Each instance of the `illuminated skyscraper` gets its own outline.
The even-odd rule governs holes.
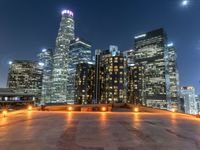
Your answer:
[[[69,51],[70,41],[74,39],[74,24],[73,13],[69,10],[63,10],[62,12],[62,16],[59,30],[58,35],[56,40],[56,44],[55,53],[53,59],[53,77],[52,92],[52,96],[53,96],[52,100],[59,102],[64,101],[66,100],[67,86],[66,87],[67,83],[68,70],[67,72],[69,61]]]
[[[50,102],[51,100],[51,96],[52,92],[51,94],[52,84],[52,71],[53,67],[52,69],[53,61],[53,53],[52,49],[43,49],[41,53],[38,54],[38,57],[39,61],[42,65],[43,72],[42,83],[42,95],[41,102],[46,103]]]
[[[67,85],[66,98],[69,103],[74,103],[75,97],[75,82],[76,66],[77,64],[90,62],[91,60],[91,45],[83,39],[79,38],[76,38],[70,42],[70,46],[68,58],[69,58],[68,69],[67,68],[68,73],[67,80]]]
[[[180,96],[184,103],[183,104],[184,112],[190,114],[198,114],[198,102],[196,98],[195,92],[195,88],[191,86],[184,86],[186,87],[181,87],[180,92]]]
[[[140,80],[143,78],[144,74],[144,67],[137,64],[138,65],[132,64],[128,64],[127,75],[128,79],[127,77],[127,102],[129,103],[136,104],[134,105],[142,104],[143,100],[144,101],[143,97],[144,93],[143,94],[144,85],[143,80]]]
[[[167,65],[169,73],[169,80],[170,84],[169,88],[171,103],[171,107],[176,109],[180,110],[180,101],[179,96],[180,98],[179,81],[179,75],[177,63],[176,58],[177,60],[176,50],[173,44],[174,43],[171,43],[167,45],[168,51],[168,58],[167,56],[168,63]]]
[[[197,113],[200,114],[200,95],[196,95],[197,108]]]
[[[136,65],[143,66],[143,70],[138,70],[140,75],[139,79],[142,81],[138,83],[142,83],[145,85],[143,86],[139,86],[143,88],[142,91],[143,91],[141,96],[143,100],[142,104],[147,106],[156,107],[164,109],[170,109],[171,105],[170,92],[169,93],[170,88],[169,73],[167,65],[168,65],[168,62],[167,57],[168,59],[167,39],[166,35],[163,29],[159,29],[149,32],[136,36],[135,37],[135,51],[134,60]]]
[[[121,103],[126,102],[126,68],[127,64],[126,60],[121,52],[119,51],[117,46],[110,46],[110,48],[111,49],[102,51],[98,50],[96,52],[96,77],[95,98],[98,103]]]
[[[75,85],[75,103],[82,104],[90,104],[94,103],[94,96],[95,78],[95,67],[94,63],[90,62],[86,63],[80,63],[76,65]]]

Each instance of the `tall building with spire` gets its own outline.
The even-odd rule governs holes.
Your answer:
[[[68,71],[67,71],[69,60],[69,51],[70,41],[74,39],[74,25],[73,12],[69,10],[63,10],[62,12],[62,16],[59,30],[58,35],[56,40],[56,44],[55,53],[53,57],[53,62],[54,60],[53,67],[53,76],[52,95],[52,100],[54,101],[61,102],[65,100],[66,100],[66,88]]]

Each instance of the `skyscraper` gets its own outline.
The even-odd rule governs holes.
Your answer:
[[[138,104],[142,105],[144,100],[143,97],[143,93],[144,85],[143,80],[140,80],[143,78],[144,74],[144,67],[137,64],[138,65],[132,64],[128,64],[127,77],[128,77],[127,80],[127,102],[130,103],[135,104],[133,105],[138,105]]]
[[[53,59],[53,77],[52,92],[52,96],[53,96],[52,100],[60,102],[66,100],[67,85],[67,81],[68,71],[67,72],[69,61],[69,51],[70,41],[74,39],[74,25],[73,12],[72,12],[69,10],[63,10],[62,12],[62,16],[59,30],[58,35],[56,40],[56,44],[55,53]]]
[[[95,78],[95,67],[94,63],[90,62],[86,62],[88,63],[80,63],[76,65],[75,85],[75,103],[82,104],[89,104],[96,103],[92,100],[94,100],[94,96]]]
[[[127,50],[123,52],[124,57],[127,59],[127,64],[129,65],[130,63],[130,65],[134,64],[134,50],[132,49],[128,50]]]
[[[181,99],[185,102],[183,104],[184,106],[183,105],[184,110],[182,110],[186,113],[191,114],[198,114],[198,106],[196,97],[195,92],[195,88],[191,86],[184,86],[186,87],[181,87],[180,94]]]
[[[136,65],[144,66],[143,67],[143,72],[139,70],[140,74],[140,75],[139,79],[143,81],[139,82],[144,84],[144,86],[139,86],[143,88],[142,90],[143,104],[144,105],[166,109],[171,109],[171,102],[169,90],[170,90],[169,72],[167,67],[168,63],[167,56],[168,58],[168,50],[166,46],[167,40],[166,34],[165,33],[163,29],[161,29],[163,28],[152,31],[136,36],[135,37],[135,51],[134,60]]]
[[[40,65],[36,61],[22,60],[15,60],[15,61],[8,63],[10,64],[9,69],[8,77],[7,86],[14,91],[20,93],[25,93],[34,94],[39,101],[41,97],[42,81],[42,69]]]
[[[42,95],[41,102],[45,103],[49,103],[51,100],[51,96],[52,92],[51,94],[52,84],[52,73],[53,65],[52,67],[53,63],[53,53],[52,49],[43,49],[41,53],[38,54],[39,63],[41,63],[43,72],[42,81]]]
[[[76,38],[70,42],[69,55],[68,53],[69,62],[67,70],[68,74],[67,79],[67,85],[66,98],[70,103],[74,103],[75,97],[75,79],[76,69],[76,65],[82,63],[86,63],[91,61],[91,45],[83,39],[81,38]]]
[[[178,69],[177,62],[176,58],[177,59],[176,49],[173,44],[174,43],[170,43],[168,44],[167,45],[168,51],[168,55],[167,59],[168,61],[167,66],[169,73],[169,80],[170,84],[169,88],[171,103],[171,107],[178,110],[180,109],[180,101],[179,96],[180,98],[179,81],[179,74]]]
[[[200,95],[196,95],[197,106],[198,114],[200,114]]]
[[[126,60],[121,52],[119,51],[117,46],[110,46],[110,49],[108,50],[101,51],[97,50],[96,55],[97,53],[96,60],[96,86],[95,90],[98,90],[94,93],[96,93],[96,99],[98,103],[121,103],[126,102],[126,68],[127,64]]]

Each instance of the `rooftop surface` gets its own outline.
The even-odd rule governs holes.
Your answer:
[[[65,112],[63,111],[57,112],[25,111],[21,111],[17,112],[11,113],[4,118],[0,115],[0,149],[3,150],[200,150],[200,119],[187,115],[175,113],[155,113],[141,112],[137,113],[129,112]]]

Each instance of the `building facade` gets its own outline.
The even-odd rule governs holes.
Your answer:
[[[172,108],[171,96],[170,89],[170,81],[169,66],[167,42],[167,37],[163,29],[159,29],[155,30],[136,36],[135,37],[135,49],[134,60],[136,65],[143,66],[143,72],[139,70],[141,77],[139,77],[142,81],[138,83],[143,83],[144,85],[145,86],[141,86],[143,91],[141,96],[143,100],[142,104],[148,106],[171,110]],[[172,73],[176,74],[176,71]],[[172,85],[171,88],[172,90]]]
[[[42,81],[42,69],[38,62],[34,61],[24,60],[16,60],[12,62],[10,62],[9,67],[8,79],[7,83],[7,87],[14,91],[18,93],[25,93],[34,94],[37,100],[39,100],[41,99]]]
[[[75,81],[76,69],[76,65],[82,63],[86,63],[91,61],[91,45],[83,39],[79,38],[76,38],[70,42],[69,55],[68,75],[67,84],[67,93],[66,98],[72,102],[70,103],[74,103],[75,97]]]
[[[41,102],[44,103],[50,103],[52,98],[52,78],[53,62],[53,50],[51,49],[43,49],[41,53],[38,54],[39,63],[42,65],[43,76],[42,79],[42,93]]]
[[[128,50],[127,50],[123,52],[123,54],[127,61],[127,64],[130,65],[134,64],[134,50],[132,49]]]
[[[99,49],[96,53],[96,86],[95,90],[96,96],[96,101],[99,103],[121,103],[126,102],[127,95],[126,92],[126,70],[127,64],[126,60],[121,52],[119,51],[117,46],[110,46],[110,50],[99,51]]]
[[[144,75],[144,67],[140,65],[130,64],[128,64],[128,68],[127,75],[128,79],[127,80],[127,102],[135,105],[142,105],[144,100],[143,98],[144,93],[143,88],[144,90],[144,84],[142,79]]]
[[[169,88],[171,103],[171,108],[173,108],[177,110],[180,110],[180,97],[179,80],[179,75],[177,63],[177,58],[176,49],[173,44],[174,43],[170,43],[167,45],[168,51],[168,63],[167,67],[169,72],[169,81],[170,83]]]
[[[66,97],[67,89],[66,84],[67,86],[67,80],[68,72],[67,70],[69,62],[69,51],[70,41],[74,39],[74,25],[73,12],[72,12],[69,10],[63,10],[62,12],[62,16],[59,30],[58,35],[56,40],[56,44],[55,53],[53,59],[53,71],[52,98],[53,101],[62,102],[67,100]]]
[[[180,93],[180,97],[183,101],[184,102],[183,105],[184,110],[181,110],[184,112],[188,114],[198,114],[198,104],[195,93],[195,88],[191,86],[184,86],[186,87],[181,87]]]
[[[200,95],[196,95],[197,106],[198,114],[200,114]]]
[[[76,65],[75,83],[75,103],[78,104],[93,104],[95,103],[94,99],[94,95],[95,89],[94,91],[95,85],[95,67],[94,63],[90,62],[86,63],[80,63]]]
[[[0,88],[0,106],[4,104],[4,101],[6,104],[6,102],[10,103],[11,102],[15,103],[16,102],[27,102],[31,103],[35,101],[36,99],[35,100],[35,95],[33,94],[19,92],[19,93],[12,90],[13,89],[5,88]]]

